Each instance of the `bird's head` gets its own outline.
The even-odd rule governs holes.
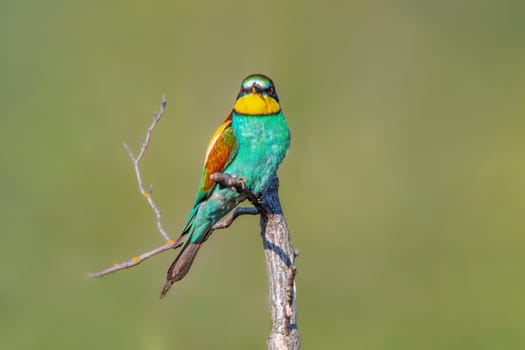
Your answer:
[[[279,100],[272,80],[264,75],[260,74],[254,74],[247,77],[242,81],[240,91],[234,106],[234,110],[237,114],[257,116],[272,115],[280,112]]]

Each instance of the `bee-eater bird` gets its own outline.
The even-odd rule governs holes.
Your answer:
[[[246,178],[245,186],[258,196],[267,187],[270,180],[275,175],[280,164],[286,155],[290,142],[290,133],[280,106],[275,87],[271,79],[261,74],[253,74],[243,80],[232,111],[220,127],[215,132],[208,146],[200,183],[197,192],[194,206],[184,226],[181,236],[186,236],[179,253],[167,272],[167,280],[161,294],[161,298],[165,296],[172,285],[183,278],[188,272],[202,244],[213,230],[213,225],[247,198],[246,194],[229,188],[223,188],[209,178],[214,173],[224,173],[236,178]]]

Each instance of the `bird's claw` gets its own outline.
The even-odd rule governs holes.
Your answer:
[[[248,178],[244,177],[242,177],[237,179],[237,182],[240,186],[243,191],[246,190],[246,183],[248,180]]]

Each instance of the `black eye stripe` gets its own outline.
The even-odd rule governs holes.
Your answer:
[[[277,95],[273,86],[271,85],[265,88],[259,84],[255,83],[251,84],[253,85],[247,86],[241,86],[241,88],[238,97],[239,98],[244,95],[252,93],[252,92],[255,87],[256,93],[262,94],[263,93],[268,95],[278,101],[278,99]]]

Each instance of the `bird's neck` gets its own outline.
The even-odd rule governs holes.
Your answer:
[[[234,106],[234,112],[241,115],[256,116],[260,116],[273,115],[277,114],[280,110],[280,106],[278,102],[271,98],[267,96],[263,96],[256,94],[250,94],[242,97],[237,100]]]

